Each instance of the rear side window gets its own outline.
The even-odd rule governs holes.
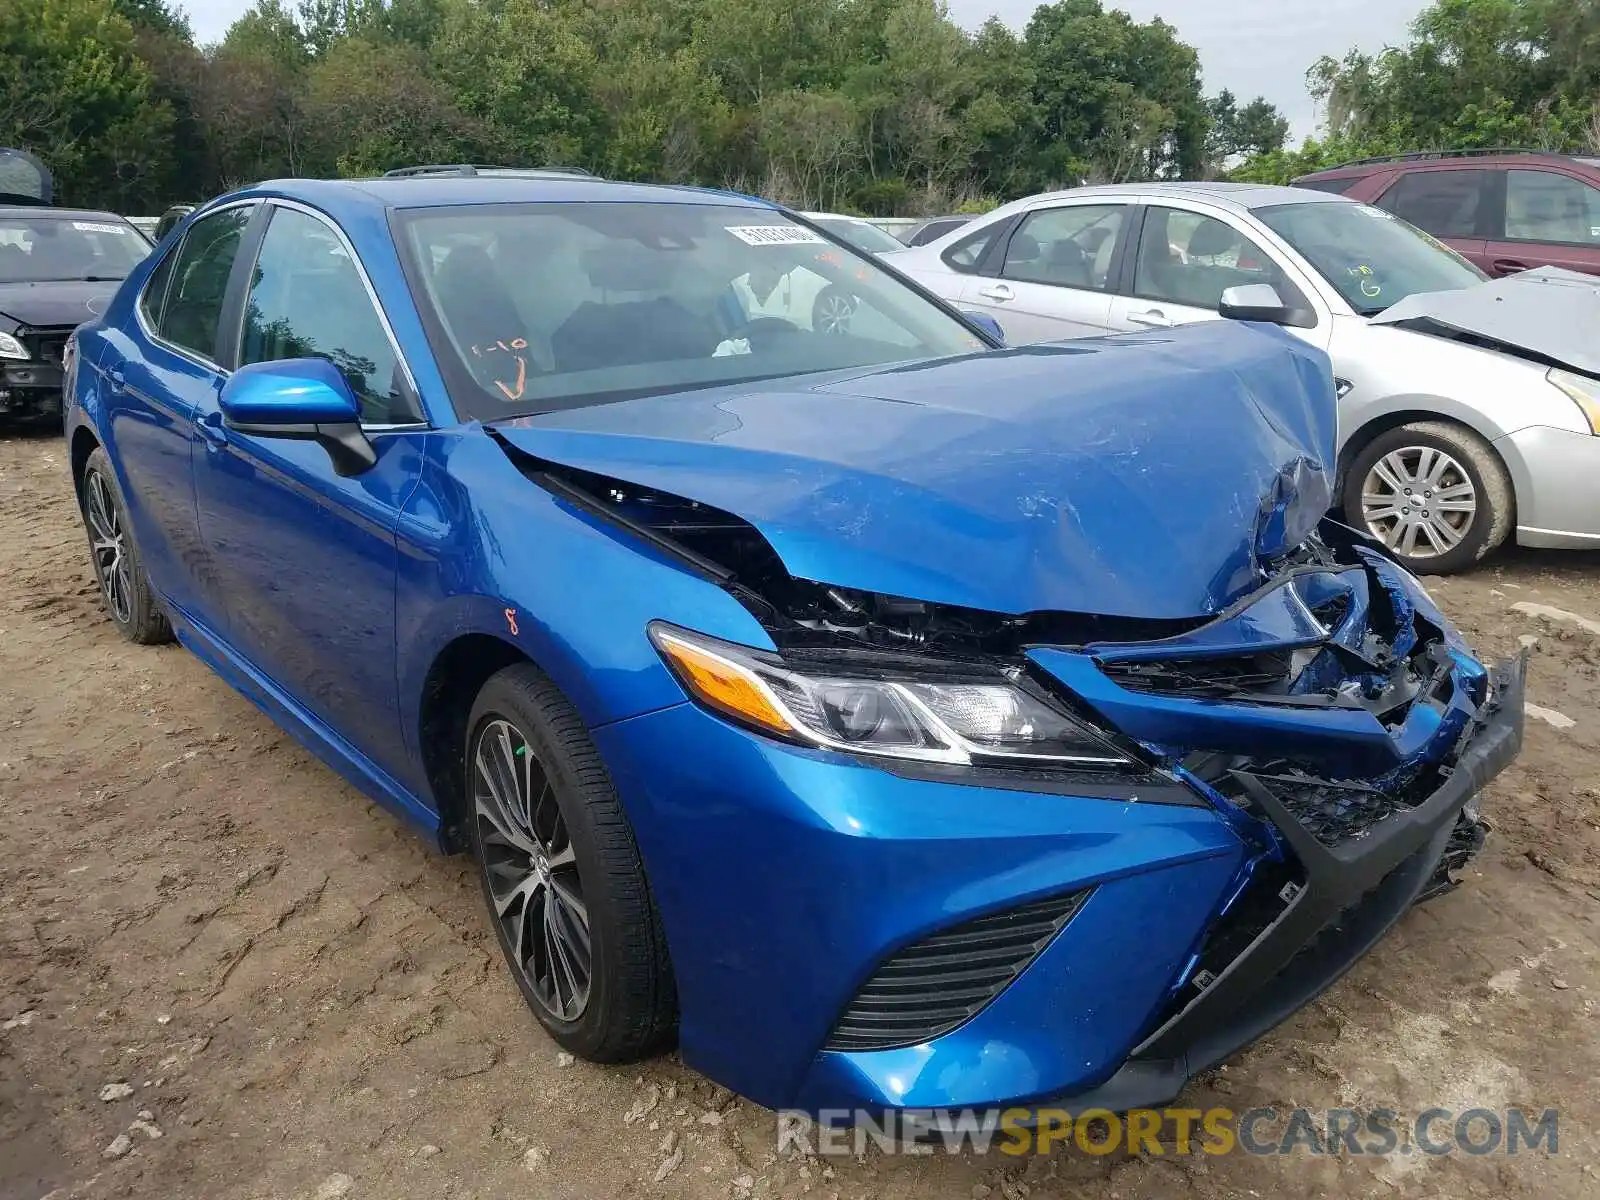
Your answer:
[[[1129,209],[1121,205],[1081,205],[1039,210],[1029,214],[1008,243],[1001,275],[1010,280],[1059,286],[1105,290],[1118,234]]]
[[[1472,237],[1478,234],[1489,172],[1482,170],[1441,170],[1407,172],[1376,202],[1378,206],[1438,237]]]
[[[964,273],[976,273],[998,234],[1009,223],[1003,220],[997,220],[965,238],[961,239],[944,251],[940,258],[954,270]]]
[[[175,248],[165,256],[149,276],[139,299],[139,309],[150,330],[159,331],[167,293],[177,253]]]
[[[357,267],[337,235],[321,220],[294,209],[276,208],[273,213],[254,270],[244,318],[239,359],[241,364],[314,357],[326,359],[341,372],[359,403],[362,421],[371,425],[413,421],[416,417],[405,398],[397,356]]]
[[[1343,194],[1352,188],[1359,180],[1360,175],[1342,178],[1318,179],[1295,181],[1294,186],[1335,194]]]
[[[176,253],[168,258],[173,263],[164,307],[155,328],[161,339],[213,361],[216,357],[217,333],[228,282],[244,232],[254,210],[249,205],[227,209],[203,218],[189,229]]]
[[[1600,191],[1578,179],[1557,172],[1512,169],[1507,174],[1505,210],[1505,237],[1509,239],[1592,247],[1600,245]]]

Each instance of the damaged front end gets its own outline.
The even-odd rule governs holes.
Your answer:
[[[1086,786],[1086,776],[1134,773],[1147,786],[1127,787],[1127,802],[1209,804],[1247,848],[1242,867],[1131,1058],[1092,1098],[1113,1108],[1163,1099],[1183,1081],[1273,1026],[1338,977],[1414,903],[1445,891],[1485,838],[1476,793],[1514,758],[1521,744],[1523,661],[1486,670],[1419,584],[1368,538],[1330,521],[1264,561],[1257,585],[1216,615],[1190,620],[1050,612],[1008,615],[873,593],[795,577],[756,527],[731,513],[693,500],[529,456],[506,446],[525,474],[613,535],[637,539],[716,580],[759,620],[776,649],[769,662],[810,668],[847,663],[852,672],[988,674],[1028,689],[1105,740],[1106,761],[1019,765],[1012,786]],[[1020,764],[985,763],[991,780]]]

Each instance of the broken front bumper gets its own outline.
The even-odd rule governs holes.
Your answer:
[[[1259,931],[1244,950],[1208,978],[1193,997],[1137,1046],[1120,1069],[1094,1090],[1063,1098],[1062,1104],[1077,1111],[1101,1107],[1116,1111],[1160,1105],[1172,1099],[1191,1076],[1214,1066],[1280,1023],[1334,982],[1379,941],[1409,907],[1444,886],[1461,838],[1477,827],[1474,802],[1480,790],[1516,758],[1523,739],[1525,655],[1494,671],[1492,692],[1462,754],[1435,791],[1415,807],[1392,812],[1354,841],[1328,847],[1264,784],[1243,772],[1252,798],[1264,810],[1305,871],[1303,881],[1276,891],[1290,897],[1279,915]],[[1211,931],[1212,940],[1227,932],[1225,915]]]
[[[0,417],[16,417],[47,416],[59,413],[62,407],[63,372],[60,366],[49,362],[0,360]]]

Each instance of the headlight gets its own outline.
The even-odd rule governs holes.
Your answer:
[[[1600,435],[1600,380],[1552,367],[1546,374],[1547,380],[1574,401],[1583,413],[1592,434]]]
[[[30,354],[24,345],[12,334],[0,332],[0,358],[26,360],[30,358]]]
[[[1121,768],[1134,763],[1095,732],[1004,676],[979,676],[958,666],[932,664],[914,673],[797,666],[774,655],[658,624],[648,631],[657,649],[687,692],[703,705],[743,725],[789,741],[851,753],[934,763]]]

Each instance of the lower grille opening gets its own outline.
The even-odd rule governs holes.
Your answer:
[[[908,946],[882,962],[858,992],[832,1030],[824,1049],[839,1051],[880,1050],[920,1044],[946,1034],[972,1018],[998,996],[1054,938],[1079,909],[1089,894],[1088,890],[1043,900],[969,921]]]

